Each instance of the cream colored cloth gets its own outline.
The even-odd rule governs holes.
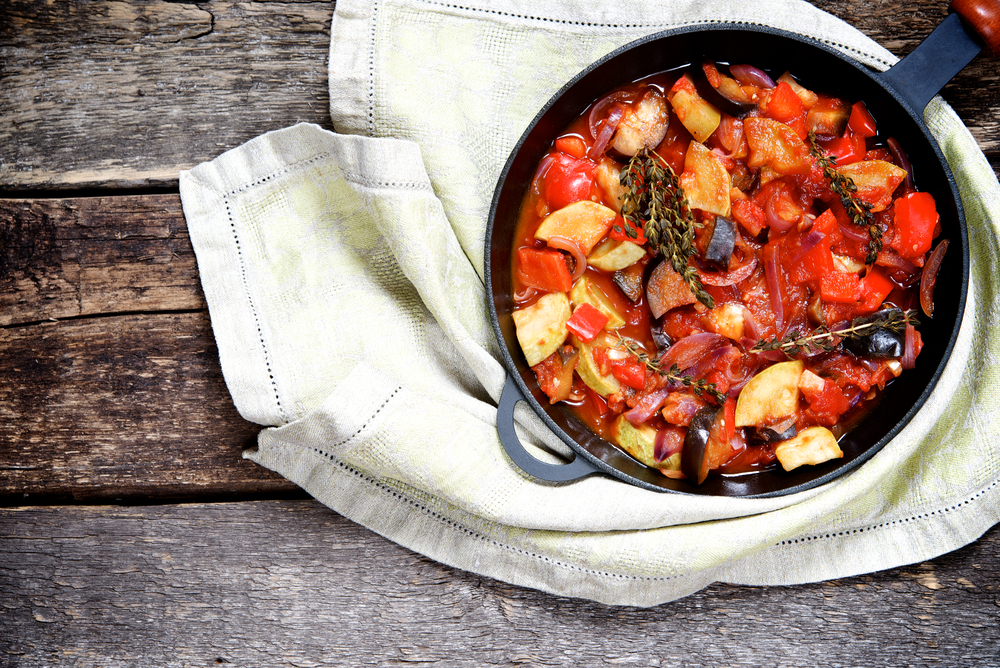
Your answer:
[[[559,486],[535,481],[512,465],[497,440],[495,405],[505,378],[489,323],[482,277],[484,228],[493,189],[506,156],[536,111],[566,80],[597,58],[642,35],[684,24],[727,20],[766,24],[816,37],[882,70],[896,59],[846,24],[802,2],[473,2],[460,5],[418,0],[337,0],[332,27],[330,67],[331,114],[339,135],[305,124],[265,135],[181,175],[181,194],[228,386],[242,416],[267,427],[246,456],[298,483],[324,504],[389,539],[450,565],[520,585],[613,604],[648,606],[675,599],[717,581],[750,584],[795,584],[863,573],[927,559],[969,543],[998,521],[1000,506],[1000,428],[995,398],[1000,384],[998,294],[990,263],[997,256],[1000,186],[975,142],[950,108],[935,98],[925,116],[954,170],[965,201],[973,250],[970,301],[956,351],[925,408],[886,448],[855,472],[816,490],[775,499],[706,498],[646,491],[601,476]],[[543,457],[567,452],[529,411],[518,409],[523,434]]]

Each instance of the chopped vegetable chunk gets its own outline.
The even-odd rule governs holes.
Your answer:
[[[607,233],[617,216],[615,211],[601,204],[587,200],[583,200],[568,205],[547,216],[537,229],[534,235],[536,239],[546,241],[556,236],[569,239],[578,244],[584,253],[590,253],[593,248]]]
[[[534,305],[514,312],[512,316],[515,324],[517,337],[529,366],[534,366],[553,353],[565,340],[568,335],[566,324],[571,316],[569,299],[562,293],[546,293]]]

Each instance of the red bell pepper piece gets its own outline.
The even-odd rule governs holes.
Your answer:
[[[628,241],[640,245],[645,244],[647,240],[645,236],[644,227],[638,227],[622,216],[617,216],[608,233],[609,238],[619,241]],[[629,236],[629,230],[635,233],[635,236]]]
[[[804,283],[808,281],[819,281],[826,275],[836,272],[829,238],[825,237],[809,250],[802,255],[792,266],[791,279],[798,283]]]
[[[567,329],[578,337],[582,342],[591,342],[607,323],[609,319],[605,314],[590,304],[582,303],[576,308],[566,324]]]
[[[856,273],[834,271],[820,278],[820,294],[824,301],[836,303],[856,303],[861,297],[861,286],[859,277]]]
[[[646,375],[646,368],[638,359],[631,355],[624,359],[612,361],[612,375],[621,383],[635,390],[640,390],[644,388]]]
[[[791,86],[786,82],[782,81],[772,90],[766,104],[766,115],[771,118],[787,124],[797,118],[805,116],[805,110],[800,99]]]
[[[726,442],[731,442],[735,434],[735,413],[736,399],[733,397],[728,397],[723,407],[724,413],[724,437]]]
[[[895,285],[882,270],[876,267],[868,268],[867,274],[861,281],[861,299],[858,311],[862,313],[872,313],[878,309],[893,289]]]
[[[849,129],[854,133],[862,136],[866,138],[875,136],[877,133],[876,122],[862,101],[858,101],[853,105],[848,124]]]
[[[901,257],[909,259],[919,258],[930,250],[935,228],[939,220],[933,196],[925,192],[910,192],[896,200],[894,207],[894,218],[895,234],[891,244]]]
[[[813,220],[812,229],[823,234],[828,234],[839,230],[839,224],[832,211],[827,210]]]
[[[572,278],[565,260],[563,254],[555,250],[522,247],[518,249],[518,277],[522,284],[550,292],[568,292],[572,287]]]
[[[849,131],[845,136],[824,142],[824,147],[828,154],[836,158],[836,162],[838,166],[842,166],[860,161],[865,159],[867,153],[865,137],[859,134],[851,134]]]
[[[762,207],[757,203],[750,199],[733,200],[731,209],[734,219],[748,232],[755,237],[759,235],[766,225],[766,215]]]
[[[544,178],[543,192],[550,209],[554,211],[564,207],[574,202],[590,198],[595,176],[596,164],[590,161],[578,159],[564,153],[557,153],[547,171]]]

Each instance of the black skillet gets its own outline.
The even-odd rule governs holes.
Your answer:
[[[1000,52],[1000,3],[995,0],[954,0],[951,14],[908,56],[882,74],[815,40],[767,27],[733,23],[679,28],[642,38],[609,54],[572,79],[542,108],[512,151],[495,190],[486,236],[486,275],[491,319],[509,373],[498,410],[498,430],[502,444],[513,461],[527,473],[543,481],[568,482],[600,472],[649,490],[724,496],[765,497],[789,494],[821,485],[853,469],[872,457],[912,419],[932,392],[954,347],[965,307],[969,273],[968,239],[960,196],[947,162],[922,120],[922,111],[934,95],[988,44],[994,53]],[[711,476],[700,486],[667,477],[641,464],[588,429],[565,405],[550,405],[521,354],[511,316],[511,251],[519,207],[539,161],[555,137],[594,101],[615,88],[654,73],[702,62],[705,58],[720,62],[747,62],[777,75],[789,68],[806,87],[854,100],[862,98],[882,129],[899,141],[914,165],[917,187],[934,195],[941,218],[942,237],[951,241],[938,277],[934,318],[922,320],[921,333],[925,343],[916,368],[888,387],[879,406],[840,441],[844,459],[786,472],[779,469],[741,476]],[[550,464],[533,457],[519,441],[513,426],[514,406],[524,400],[553,432],[577,454],[569,464]]]

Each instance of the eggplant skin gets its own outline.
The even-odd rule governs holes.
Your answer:
[[[766,427],[746,427],[745,432],[748,445],[762,445],[775,443],[789,439],[797,435],[797,427],[793,424],[780,433],[773,429]]]
[[[905,334],[901,332],[895,332],[882,328],[877,328],[867,334],[847,339],[843,343],[844,349],[856,356],[878,358],[899,358],[904,354],[905,342],[904,338]]]
[[[711,238],[705,252],[704,262],[716,269],[722,271],[728,271],[735,247],[736,235],[736,226],[735,222],[723,216],[716,216]]]
[[[707,450],[712,426],[720,409],[713,406],[707,406],[696,413],[690,422],[682,451],[681,462],[681,470],[687,478],[696,484],[701,484],[708,475],[708,467]]]

